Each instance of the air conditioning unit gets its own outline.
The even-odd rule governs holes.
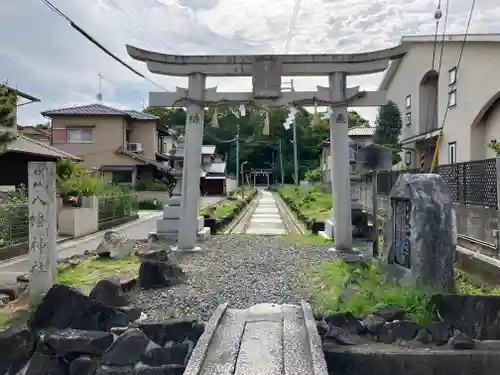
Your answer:
[[[126,146],[127,151],[138,152],[142,152],[143,150],[142,144],[140,143],[127,143]]]

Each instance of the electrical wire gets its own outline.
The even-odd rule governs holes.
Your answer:
[[[456,77],[458,74],[464,51],[466,42],[470,27],[475,6],[477,0],[472,0],[471,6],[462,43],[456,67]],[[438,136],[431,166],[430,173],[432,173],[435,168],[437,163],[437,159],[439,152],[439,148],[444,128],[446,124],[447,115],[449,110],[449,105],[447,105],[444,114],[442,123],[441,130]]]
[[[71,19],[48,0],[41,0],[46,6],[68,22],[73,29],[74,29],[109,56],[135,74],[144,79],[155,86],[163,90],[168,91],[166,88],[160,85],[155,82],[132,67],[121,59],[115,55],[84,30],[78,25],[71,20]]]
[[[291,20],[289,28],[288,37],[285,46],[285,52],[283,53],[287,54],[289,51],[291,44],[292,41],[295,35],[296,25],[299,16],[301,4],[301,0],[295,0],[295,5],[293,11]]]
[[[160,43],[164,45],[166,49],[171,49],[163,40],[163,39],[158,36],[145,27],[145,26],[138,22],[126,11],[113,0],[107,0],[114,8],[118,10],[119,13],[130,22],[134,23],[137,26],[159,41]]]

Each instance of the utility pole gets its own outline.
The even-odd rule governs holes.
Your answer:
[[[96,94],[97,99],[101,104],[103,99],[102,88],[102,84],[103,76],[100,72],[98,75],[99,79],[99,90],[97,96]]]
[[[282,149],[282,141],[283,140],[279,139],[279,152],[280,170],[281,180],[281,184],[284,185],[284,173],[283,166]]]
[[[294,117],[292,124],[293,138],[292,144],[293,143],[294,165],[294,180],[296,185],[300,184],[299,180],[299,176],[298,155],[297,134],[297,130],[296,121]],[[294,92],[295,91],[293,78],[290,81],[290,91]]]
[[[299,179],[298,156],[297,135],[296,122],[296,121],[295,117],[294,117],[292,125],[293,133],[293,142],[294,162],[294,170],[296,186],[300,184]],[[291,91],[294,92],[294,82],[292,78],[291,81]]]
[[[236,144],[236,170],[237,186],[240,186],[240,178],[239,171],[240,173],[239,167],[240,169],[239,158],[239,145],[240,127],[238,123],[237,127]]]

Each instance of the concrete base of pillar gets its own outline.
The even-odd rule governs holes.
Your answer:
[[[148,233],[148,239],[154,238],[158,238],[160,240],[177,241],[178,236],[178,232],[174,233],[170,233],[153,231]],[[197,236],[201,241],[207,240],[211,235],[211,232],[210,227],[203,227],[202,229],[198,231]]]
[[[161,219],[157,220],[157,228],[156,233],[174,234],[177,236],[179,232],[180,222],[180,217],[164,217]],[[204,227],[204,220],[203,216],[198,216],[197,232],[200,232]]]

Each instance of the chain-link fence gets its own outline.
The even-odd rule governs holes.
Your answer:
[[[8,203],[0,205],[0,251],[9,247],[29,241],[29,222],[28,203],[19,203],[17,204]]]
[[[99,207],[99,224],[106,222],[123,218],[130,217],[137,215],[138,207],[138,198],[137,194],[130,194],[126,195],[106,195],[98,197]]]

